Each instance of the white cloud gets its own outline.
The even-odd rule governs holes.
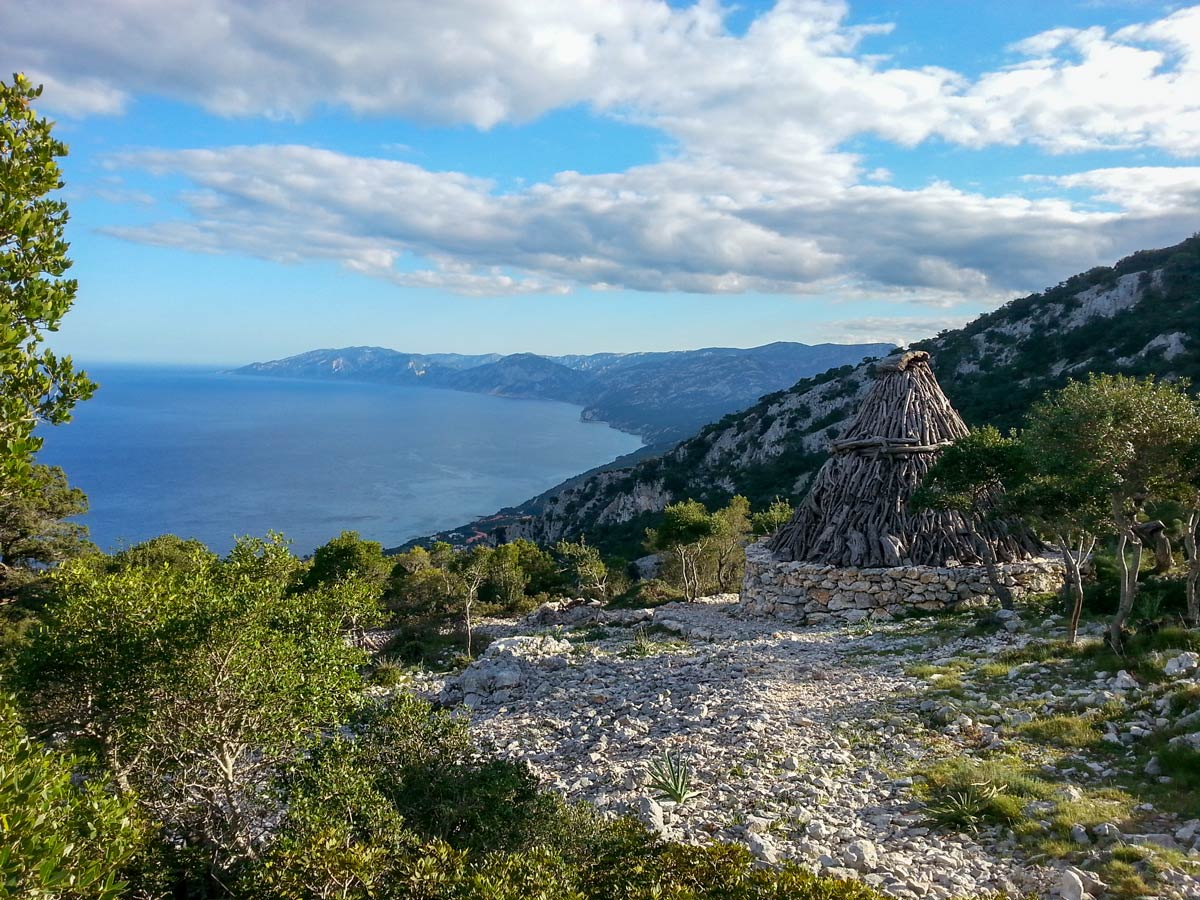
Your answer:
[[[970,146],[1031,142],[1059,153],[1101,147],[1152,146],[1180,156],[1200,153],[1200,7],[1186,8],[1153,22],[1118,30],[1057,28],[1015,44],[1015,63],[971,80],[945,69],[889,67],[882,56],[864,53],[861,44],[891,30],[889,25],[850,25],[851,8],[840,0],[779,0],[738,36],[728,32],[717,0],[675,9],[660,0],[612,0],[602,3],[565,3],[560,0],[359,0],[277,3],[254,0],[60,0],[51,16],[37,0],[9,0],[0,7],[0,56],[57,86],[46,102],[73,113],[120,112],[130,94],[163,94],[224,115],[304,116],[325,105],[341,106],[363,115],[395,115],[488,128],[498,123],[526,121],[552,109],[578,104],[652,124],[677,138],[690,151],[741,165],[810,163],[854,135],[873,134],[910,147],[934,135]]]
[[[1177,185],[1155,209],[1146,208],[1135,190],[1128,210],[1083,210],[1061,200],[982,196],[939,183],[914,192],[885,185],[860,185],[816,193],[807,185],[698,160],[674,160],[605,176],[568,173],[516,191],[501,192],[489,181],[457,173],[433,172],[407,162],[356,157],[302,146],[255,146],[207,150],[138,152],[116,158],[115,164],[184,176],[196,187],[184,197],[190,219],[110,232],[131,240],[215,252],[245,253],[283,262],[320,258],[405,285],[435,286],[468,294],[562,292],[575,285],[643,290],[717,293],[776,292],[866,297],[889,293],[896,300],[944,308],[964,300],[993,302],[1012,291],[1044,287],[1073,272],[1145,245],[1137,236],[1150,232],[1186,234],[1200,207],[1194,169],[1160,169],[1155,183]],[[1118,170],[1101,170],[1057,181],[1118,196],[1123,182]]]
[[[328,259],[376,277],[474,294],[563,291],[575,285],[663,291],[869,294],[887,291],[937,307],[1035,289],[1139,247],[1179,240],[1200,218],[1196,168],[1100,169],[1044,181],[1053,188],[1089,191],[1106,209],[1050,198],[987,196],[940,183],[904,191],[843,147],[864,134],[910,148],[934,137],[969,147],[1029,143],[1056,153],[1118,146],[1154,149],[1184,157],[1200,154],[1200,6],[1122,30],[1054,29],[1013,45],[1011,64],[971,79],[940,67],[899,67],[869,50],[888,25],[854,26],[847,4],[833,0],[780,0],[735,36],[716,0],[676,9],[659,0],[569,3],[558,0],[419,0],[273,3],[244,0],[61,0],[50,17],[32,0],[0,4],[0,55],[47,78],[77,112],[119,112],[134,94],[163,94],[227,115],[305,116],[324,106],[487,128],[574,104],[657,128],[674,139],[675,155],[659,163],[601,175],[563,174],[508,193],[471,175],[302,147],[267,146],[128,154],[121,163],[189,178],[188,220],[111,231],[132,240],[279,260]]]

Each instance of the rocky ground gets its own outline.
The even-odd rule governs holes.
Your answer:
[[[898,898],[942,898],[993,893],[1059,895],[1068,900],[1104,894],[1108,888],[1093,872],[1036,853],[1010,828],[986,827],[971,836],[931,825],[920,791],[921,771],[968,748],[993,747],[1034,716],[1028,693],[1036,684],[1017,670],[1010,705],[983,691],[939,691],[937,683],[948,661],[993,657],[1054,634],[1054,619],[1035,630],[1014,623],[972,636],[928,619],[874,626],[781,628],[778,622],[730,617],[736,596],[724,596],[644,610],[544,607],[521,623],[489,623],[494,640],[482,657],[455,678],[423,680],[419,688],[448,704],[469,706],[474,733],[508,757],[526,761],[554,790],[615,813],[632,813],[669,838],[695,842],[713,839],[744,842],[763,861],[795,858],[835,876],[859,878]],[[1143,809],[1141,818],[1154,824],[1148,843],[1170,844],[1175,864],[1157,867],[1161,896],[1200,897],[1200,881],[1189,870],[1188,855],[1200,862],[1200,822]],[[653,770],[666,755],[687,765],[693,797],[680,804],[662,798]],[[1114,824],[1080,825],[1079,846],[1139,840]],[[1070,773],[1057,772],[1054,780],[1065,804],[1079,795]],[[1089,686],[1092,694],[1117,688],[1109,680]],[[1183,658],[1180,679],[1200,675]],[[906,675],[923,662],[932,672]]]

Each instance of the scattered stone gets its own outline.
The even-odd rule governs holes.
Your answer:
[[[878,851],[874,843],[865,839],[854,840],[847,847],[844,859],[849,867],[862,872],[873,872],[877,868],[879,859]]]
[[[1112,682],[1112,690],[1120,692],[1135,690],[1140,687],[1139,683],[1125,670],[1120,670],[1114,678]]]
[[[1063,900],[1084,900],[1088,895],[1085,890],[1083,882],[1079,875],[1074,871],[1070,869],[1063,871],[1057,891]]]
[[[1200,654],[1190,651],[1182,653],[1166,662],[1163,672],[1168,676],[1180,676],[1200,669]]]
[[[664,811],[660,803],[651,798],[642,798],[638,803],[638,818],[648,827],[660,834],[665,833]]]
[[[769,835],[754,833],[750,833],[746,839],[747,846],[756,858],[767,863],[777,863],[780,858],[779,850]]]

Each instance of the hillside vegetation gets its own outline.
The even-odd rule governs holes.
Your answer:
[[[1099,267],[1070,278],[1046,291],[1017,299],[965,326],[912,345],[930,353],[936,374],[949,398],[970,425],[1012,426],[1035,399],[1089,372],[1200,379],[1200,234],[1170,248],[1138,252],[1110,267]],[[637,554],[644,530],[668,503],[692,497],[714,507],[741,493],[760,509],[777,496],[795,500],[825,458],[826,447],[857,407],[872,381],[868,365],[836,368],[802,380],[789,389],[764,396],[751,407],[708,426],[667,453],[627,469],[601,472],[542,500],[539,512],[507,526],[505,535],[548,542],[584,534],[613,553]]]

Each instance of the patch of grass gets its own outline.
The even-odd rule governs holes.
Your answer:
[[[1088,828],[1107,822],[1120,824],[1129,821],[1133,814],[1133,808],[1136,803],[1134,798],[1117,789],[1104,789],[1099,791],[1089,792],[1080,800],[1066,800],[1059,802],[1056,808],[1049,818],[1053,827],[1062,835],[1069,836],[1072,825],[1081,824]]]
[[[1187,686],[1170,694],[1168,709],[1171,716],[1179,717],[1194,706],[1200,706],[1200,684]]]
[[[1100,742],[1102,734],[1093,715],[1071,715],[1063,714],[1038,719],[1018,726],[1017,731],[1022,737],[1039,743],[1051,745],[1062,748],[1084,748],[1094,746]]]
[[[1164,774],[1172,778],[1171,785],[1174,791],[1200,791],[1200,752],[1182,744],[1168,744],[1159,751],[1159,760]],[[1200,808],[1198,803],[1195,808]]]
[[[979,667],[976,673],[980,677],[989,679],[1006,678],[1009,674],[1012,668],[1010,664],[999,662],[992,662]]]
[[[591,625],[574,632],[572,636],[583,642],[597,642],[608,638],[612,636],[612,631],[604,626],[600,625]]]
[[[368,680],[371,684],[383,687],[395,687],[407,683],[410,679],[407,668],[402,661],[388,658],[380,658],[375,663],[368,676]]]
[[[905,674],[914,677],[928,679],[934,676],[943,676],[960,673],[969,667],[969,663],[964,660],[956,660],[945,665],[921,664],[906,667]]]
[[[687,648],[687,644],[671,632],[656,626],[636,628],[629,646],[621,653],[626,657],[637,658],[644,658],[665,652]],[[651,636],[655,634],[672,635],[667,640],[656,640]]]
[[[1028,773],[1021,761],[1004,758],[981,760],[965,757],[958,757],[937,763],[923,773],[925,780],[915,791],[924,800],[929,818],[939,825],[973,831],[987,825],[1014,825],[1021,820],[1023,807],[1032,800],[1044,800],[1053,796],[1054,786]]]
[[[1119,898],[1131,898],[1153,896],[1156,892],[1143,878],[1136,868],[1128,862],[1118,859],[1114,851],[1114,859],[1101,866],[1098,875],[1109,885],[1110,893]]]

